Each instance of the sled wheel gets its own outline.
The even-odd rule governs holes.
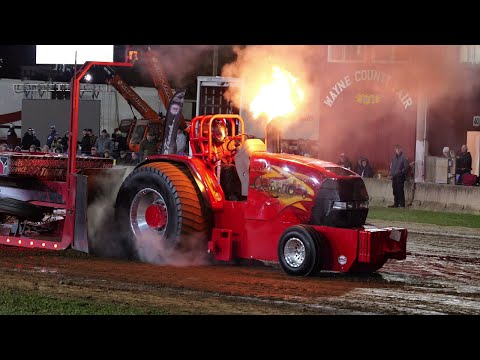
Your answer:
[[[15,216],[19,218],[29,220],[35,222],[41,221],[44,216],[44,212],[42,208],[36,205],[34,205],[28,202],[15,199],[11,198],[0,198],[0,212],[10,215]]]
[[[299,276],[312,276],[318,273],[323,268],[323,261],[321,257],[320,251],[322,239],[321,235],[311,227],[307,225],[295,225],[286,229],[280,238],[278,245],[278,256],[280,265],[284,272],[290,275]]]

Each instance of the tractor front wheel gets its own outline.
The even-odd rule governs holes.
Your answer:
[[[280,265],[284,272],[290,275],[299,276],[312,276],[317,274],[323,268],[323,262],[320,251],[322,242],[322,236],[310,226],[306,225],[295,225],[286,229],[280,238],[278,245],[278,256]]]

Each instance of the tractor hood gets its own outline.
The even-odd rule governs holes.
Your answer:
[[[249,197],[251,192],[263,192],[266,196],[276,198],[286,204],[302,208],[307,212],[310,224],[340,227],[354,227],[363,225],[367,217],[369,196],[362,178],[356,173],[331,162],[295,155],[281,153],[255,152],[250,158]]]

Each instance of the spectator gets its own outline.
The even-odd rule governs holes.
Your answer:
[[[111,151],[106,150],[103,152],[103,156],[104,158],[113,159],[113,157],[110,152]]]
[[[68,130],[60,140],[60,145],[61,143],[63,150],[64,148],[64,152],[67,152],[69,143],[69,136],[70,132]]]
[[[0,151],[8,151],[12,149],[9,149],[9,147],[7,143],[1,143],[0,146]]]
[[[127,146],[126,139],[122,134],[118,128],[117,128],[112,135],[113,149],[114,154],[119,154],[122,150],[126,151],[127,150]]]
[[[102,154],[98,152],[96,147],[92,147],[91,149],[91,153],[90,156],[95,157],[102,157]]]
[[[41,146],[40,141],[36,136],[35,130],[33,128],[32,134],[33,138],[32,143],[33,144],[38,148],[42,147]]]
[[[140,143],[139,153],[140,155],[142,160],[144,160],[147,156],[152,155],[157,153],[157,144],[155,140],[155,134],[151,132],[149,132],[146,139],[143,139]]]
[[[468,173],[472,170],[472,159],[471,155],[468,151],[467,144],[466,146],[465,144],[461,146],[461,150],[460,154],[456,157],[456,184],[462,184],[462,178],[463,174]]]
[[[450,157],[450,151],[449,147],[444,147],[442,153],[443,153],[443,157],[448,158]]]
[[[84,128],[86,129],[83,129],[83,136],[79,144],[81,148],[81,154],[83,155],[87,155],[87,156],[91,154],[91,148],[92,148],[90,135],[88,129]]]
[[[350,170],[353,170],[351,161],[349,159],[346,155],[345,153],[342,153],[341,152],[339,161],[336,163],[339,165]]]
[[[15,126],[12,124],[11,123],[9,129],[7,132],[7,144],[9,149],[12,149],[17,145],[18,137],[15,130]]]
[[[21,143],[21,149],[24,150],[29,150],[29,149],[33,142],[33,128],[29,128],[25,133],[22,138]]]
[[[33,144],[32,144],[29,149],[29,152],[37,152],[37,147]]]
[[[359,167],[357,167],[357,171],[356,172],[363,178],[373,178],[373,170],[367,158],[360,158],[359,163],[360,161]]]
[[[88,130],[87,128],[88,134],[89,132],[91,145],[90,147],[95,146],[96,146],[96,142],[98,138],[93,132],[93,131],[90,127]],[[97,149],[98,151],[98,148]]]
[[[362,168],[362,163],[363,157],[360,157],[357,161],[357,163],[354,170],[356,173],[360,175],[361,174],[363,169]]]
[[[116,161],[116,165],[130,165],[130,161],[127,155],[128,155],[126,151],[124,150],[120,150],[119,156],[117,160]]]
[[[405,202],[404,185],[406,178],[407,173],[409,169],[409,164],[407,159],[404,154],[400,145],[395,145],[395,154],[392,160],[390,167],[390,176],[392,180],[392,184],[394,200],[394,204],[387,207],[394,208],[405,208]]]
[[[177,154],[184,155],[188,154],[187,153],[187,137],[185,133],[181,128],[177,129],[177,135],[176,140]]]
[[[105,129],[103,129],[101,133],[99,138],[96,141],[95,145],[94,145],[99,153],[103,153],[107,150],[111,155],[113,152],[113,143],[109,135]]]
[[[135,152],[131,152],[131,156],[130,163],[131,166],[135,166],[139,164],[140,163],[140,159],[137,153]]]
[[[50,147],[51,148],[55,150],[55,149],[59,147],[62,148],[62,153],[63,151],[63,146],[62,146],[60,141],[61,139],[57,136],[55,136],[53,141]]]
[[[54,140],[54,139],[57,135],[57,131],[55,125],[51,125],[50,128],[50,132],[47,137],[46,143],[50,149],[51,146],[52,148],[52,144]]]
[[[46,145],[42,146],[41,151],[45,153],[49,153],[50,151],[50,147],[49,149],[48,145],[44,144]]]

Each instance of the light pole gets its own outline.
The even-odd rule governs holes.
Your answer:
[[[217,76],[218,60],[218,45],[214,45],[213,50],[213,63],[212,76]]]

